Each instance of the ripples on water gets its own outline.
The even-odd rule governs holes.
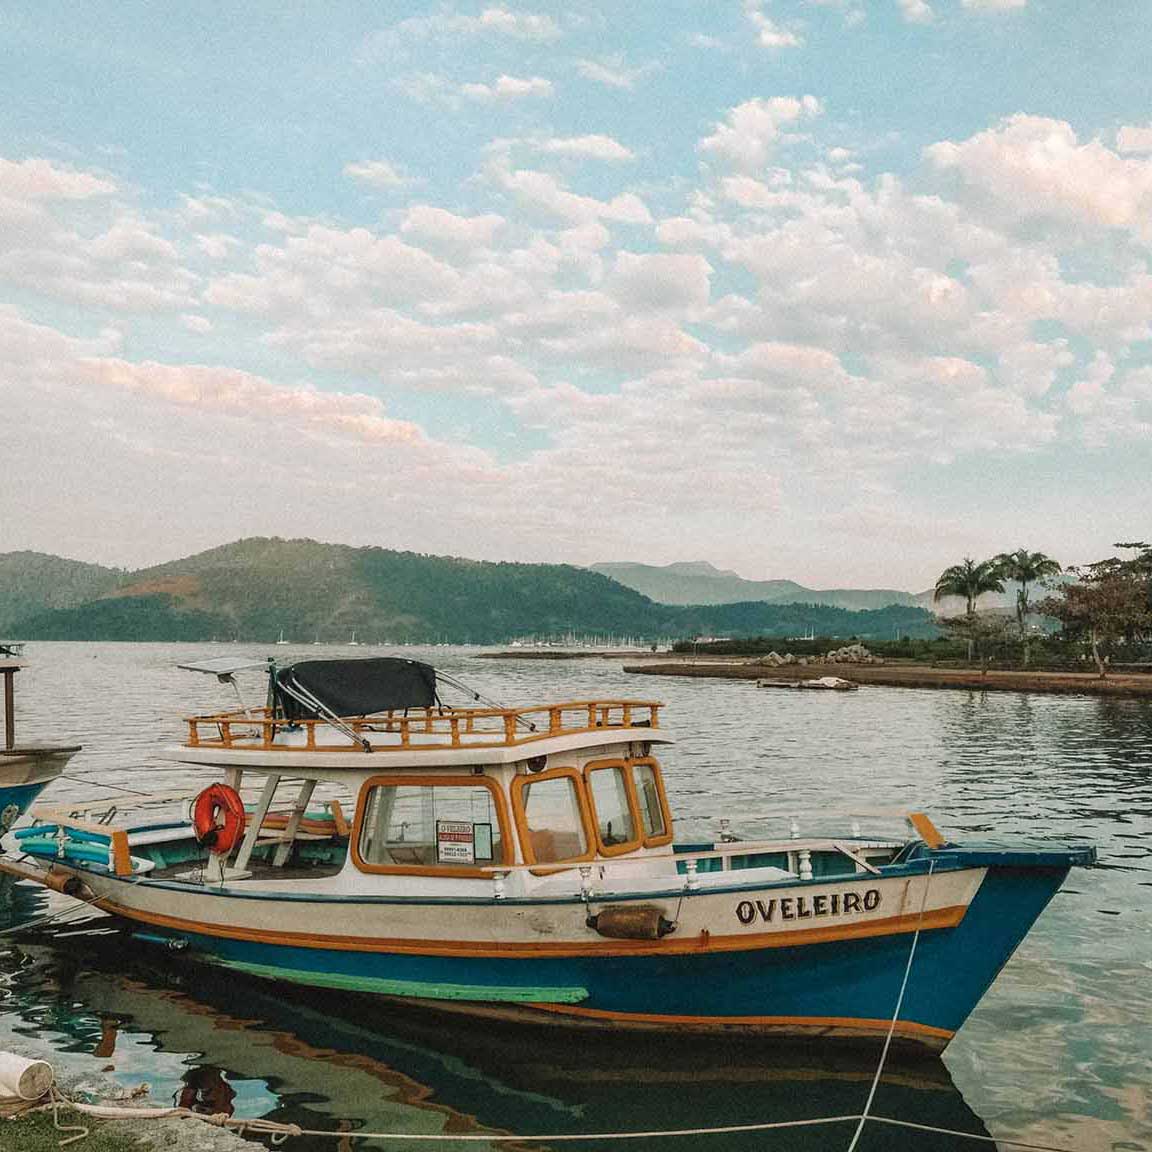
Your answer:
[[[657,697],[669,706],[663,718],[680,742],[662,754],[680,836],[713,835],[724,817],[740,835],[785,834],[793,814],[809,829],[823,806],[925,808],[950,836],[1092,841],[1101,852],[1100,868],[1075,871],[946,1054],[946,1060],[895,1064],[878,1097],[877,1111],[925,1123],[1086,1149],[1147,1147],[1152,1136],[1152,704],[1144,701],[869,687],[855,693],[771,693],[739,681],[640,678],[623,674],[618,661],[486,661],[458,649],[408,650],[504,701],[519,704],[599,696]],[[121,1084],[151,1083],[155,1097],[183,1099],[328,1129],[342,1118],[367,1131],[552,1132],[704,1126],[859,1111],[877,1054],[873,1048],[577,1040],[501,1032],[367,1002],[230,979],[225,989],[209,970],[142,959],[117,933],[97,938],[66,928],[0,947],[0,1029],[48,1034],[64,1059],[92,1072],[111,1063]],[[82,742],[85,748],[49,796],[68,800],[110,795],[108,788],[199,787],[202,777],[159,759],[157,749],[181,736],[180,716],[230,705],[230,692],[210,678],[175,670],[176,661],[219,654],[264,655],[242,646],[31,644],[17,694],[21,736]],[[840,1149],[851,1129],[707,1138],[704,1149]],[[967,1149],[972,1143],[870,1128],[861,1147]],[[18,888],[9,919],[30,919],[50,905],[45,893]],[[341,654],[337,648],[278,649],[280,660]]]

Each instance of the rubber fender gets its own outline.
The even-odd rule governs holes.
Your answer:
[[[663,908],[653,905],[620,905],[604,907],[597,914],[588,916],[586,925],[602,936],[617,939],[656,940],[676,930],[676,924],[665,917]]]

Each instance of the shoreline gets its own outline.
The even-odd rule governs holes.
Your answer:
[[[832,675],[864,685],[911,688],[954,689],[1092,695],[1123,697],[1152,697],[1152,674],[1115,674],[1101,680],[1094,672],[1033,672],[1018,670],[945,669],[924,666],[828,664],[775,666],[744,661],[724,661],[699,658],[625,665],[623,670],[631,674],[748,680],[771,679],[806,680]]]

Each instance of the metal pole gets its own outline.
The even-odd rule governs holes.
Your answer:
[[[5,749],[12,749],[15,745],[14,685],[15,668],[3,669],[4,683],[5,740]]]

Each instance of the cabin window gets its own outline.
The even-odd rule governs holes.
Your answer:
[[[648,762],[640,762],[633,765],[634,778],[643,831],[645,838],[665,837],[668,832],[655,765]]]
[[[635,827],[624,765],[620,763],[601,767],[589,766],[586,776],[591,797],[596,830],[601,850],[608,855],[637,847]]]
[[[478,869],[505,862],[503,823],[495,789],[479,782],[410,781],[381,784],[371,782],[362,798],[356,864],[369,870],[417,867],[423,869]]]
[[[514,801],[521,826],[522,844],[531,863],[553,863],[590,858],[590,851],[582,807],[579,783],[575,774],[565,773],[541,778],[518,777],[515,783]]]

